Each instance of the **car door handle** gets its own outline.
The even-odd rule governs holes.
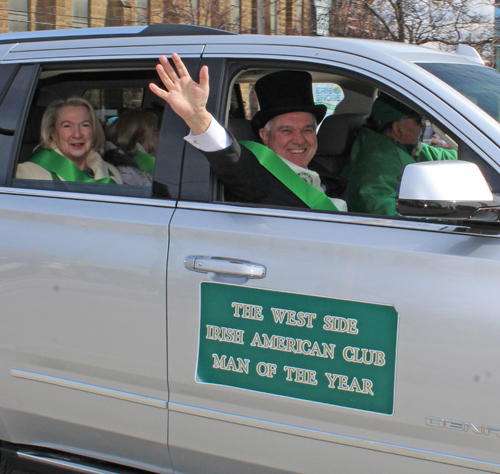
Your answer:
[[[198,256],[189,256],[184,259],[184,265],[186,269],[193,271],[205,273],[212,273],[227,274],[245,277],[251,279],[260,279],[265,277],[267,273],[267,270],[265,266],[242,260],[218,257]]]

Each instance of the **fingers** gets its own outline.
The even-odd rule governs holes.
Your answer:
[[[159,97],[167,101],[168,96],[168,92],[162,89],[155,84],[154,83],[150,83],[149,86],[150,90]]]
[[[159,59],[159,64],[156,65],[157,72],[166,90],[164,90],[152,83],[150,85],[150,90],[158,96],[170,103],[170,99],[171,93],[188,94],[189,89],[194,90],[199,86],[208,94],[209,86],[208,66],[203,66],[200,71],[200,75],[199,84],[193,81],[185,65],[177,53],[172,53],[172,61],[175,67],[172,66],[166,56],[162,55]]]
[[[172,55],[172,59],[176,68],[180,78],[185,77],[190,77],[190,76],[183,62],[180,57],[177,53],[173,53]]]
[[[199,84],[204,88],[208,88],[209,82],[209,77],[208,68],[205,64],[201,69],[199,75]]]
[[[159,76],[168,91],[173,87],[174,83],[178,81],[179,79],[176,73],[165,56],[160,56],[160,63],[156,67]]]
[[[158,96],[168,102],[169,96],[169,92],[175,89],[175,85],[179,82],[179,78],[173,67],[170,64],[166,56],[162,55],[159,59],[159,64],[157,64],[155,68],[166,90],[162,89],[155,84],[150,82],[149,86],[150,90]]]

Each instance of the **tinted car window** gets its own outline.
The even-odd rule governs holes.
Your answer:
[[[500,122],[500,73],[496,70],[491,68],[464,64],[442,63],[419,63],[420,66],[433,74],[451,86],[472,101],[496,120]]]
[[[47,107],[55,98],[82,97],[92,104],[102,128],[106,130],[112,121],[131,109],[141,109],[156,116],[158,120],[158,129],[154,132],[160,132],[159,144],[154,167],[153,180],[149,179],[149,184],[122,184],[95,182],[76,182],[68,179],[62,180],[16,179],[14,174],[13,186],[25,188],[143,197],[177,198],[180,161],[182,157],[184,128],[176,132],[176,127],[172,125],[172,118],[168,109],[164,118],[164,104],[149,91],[148,83],[157,81],[158,77],[154,68],[154,61],[149,64],[142,63],[131,70],[130,62],[127,67],[116,67],[97,70],[83,68],[69,71],[59,67],[47,67],[42,70],[34,93],[34,97],[26,119],[25,131],[22,137],[17,158],[17,164],[26,163],[40,144],[40,129],[43,115]],[[159,130],[162,124],[164,128]]]
[[[144,98],[145,90],[143,87],[119,87],[110,89],[102,89],[96,88],[85,91],[83,97],[91,102],[93,106],[97,116],[102,123],[107,124],[111,120],[115,118],[121,113],[125,111],[142,107]]]
[[[332,115],[318,127],[318,152],[310,164],[310,168],[321,168],[333,176],[344,177],[343,170],[351,158],[351,150],[358,134],[370,113],[373,102],[382,88],[367,77],[365,81],[359,75],[352,77],[348,71],[343,72],[337,68],[319,68],[315,65],[268,61],[251,67],[248,63],[239,65],[233,64],[227,69],[235,72],[226,79],[227,92],[223,93],[226,103],[225,110],[219,115],[219,119],[234,135],[238,141],[245,140],[260,141],[251,130],[251,117],[260,109],[254,89],[255,82],[261,77],[278,70],[302,68],[312,75],[314,85],[328,91],[337,93],[335,97],[325,97],[331,102],[335,102]],[[459,159],[473,162],[478,165],[494,190],[499,190],[498,177],[472,149],[456,136],[448,132],[431,114],[426,115],[428,126],[426,141],[431,146],[457,150]],[[254,204],[238,197],[227,189],[212,175],[211,200],[240,204]],[[201,165],[196,167],[198,171],[206,169],[206,162],[198,151],[188,145],[187,149],[190,154],[196,155]],[[349,201],[349,193],[333,196]],[[353,205],[347,212],[369,212],[357,210]],[[397,95],[384,85],[384,92]],[[416,106],[408,102],[408,106],[416,110]],[[192,192],[191,199],[199,200]],[[373,176],[374,183],[379,176]],[[185,177],[190,176],[185,169]],[[453,153],[444,155],[453,157]],[[404,217],[390,216],[400,219]],[[316,100],[317,103],[325,100]]]

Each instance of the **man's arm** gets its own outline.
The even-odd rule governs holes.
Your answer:
[[[165,56],[160,57],[160,63],[155,67],[166,90],[162,89],[154,84],[150,84],[151,91],[168,103],[172,108],[186,123],[194,136],[189,137],[188,141],[201,150],[210,163],[212,168],[217,176],[231,193],[242,201],[266,205],[281,205],[293,207],[307,207],[299,198],[261,165],[253,154],[245,148],[241,148],[236,140],[228,135],[230,144],[218,150],[204,150],[200,146],[200,136],[210,132],[212,122],[216,122],[206,108],[209,92],[208,66],[203,66],[200,71],[200,83],[193,81],[180,57],[174,53],[172,59],[177,71],[170,65]]]
[[[216,121],[206,109],[209,91],[208,82],[208,69],[205,65],[200,71],[200,84],[193,81],[180,57],[174,53],[172,59],[177,69],[178,75],[165,56],[160,57],[160,63],[155,67],[166,89],[162,89],[154,84],[150,84],[151,91],[166,101],[191,129],[191,134],[186,137],[187,141],[197,148],[201,150],[210,163],[216,175],[235,196],[247,202],[258,202],[265,199],[271,187],[268,173],[263,173],[262,168],[253,154],[246,149],[242,150],[237,141],[229,135],[225,129]]]
[[[416,161],[425,161],[448,160],[457,160],[458,156],[457,151],[451,149],[447,149],[438,147],[430,146],[422,142],[422,149],[420,153],[416,159]]]

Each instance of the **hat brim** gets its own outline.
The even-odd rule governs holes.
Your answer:
[[[414,117],[420,117],[421,115],[415,110],[391,96],[383,92],[381,92],[378,97],[373,103],[371,113],[371,120],[380,127],[394,122],[405,116]]]
[[[322,121],[326,114],[327,110],[326,106],[322,104],[311,106],[300,106],[278,107],[270,109],[264,111],[260,110],[253,116],[251,123],[254,134],[258,137],[260,129],[264,128],[267,123],[274,118],[280,115],[295,112],[306,112],[314,115],[318,124]]]

